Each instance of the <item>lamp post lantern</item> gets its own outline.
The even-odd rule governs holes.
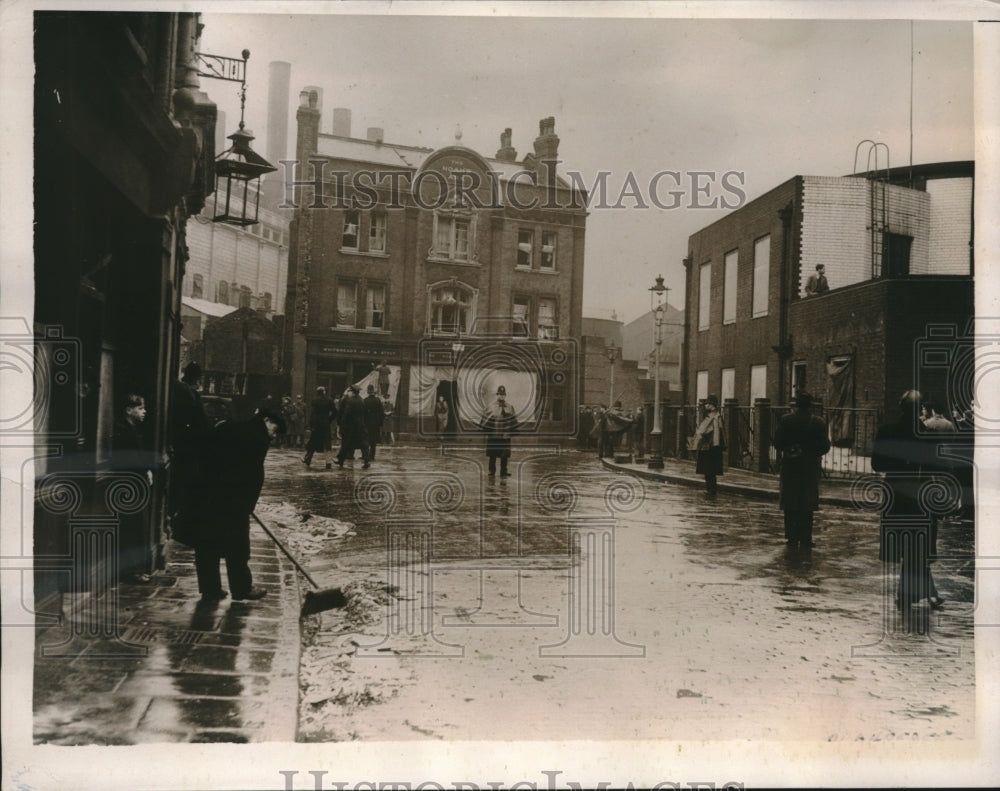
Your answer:
[[[251,131],[245,128],[244,115],[246,100],[246,64],[250,54],[249,50],[243,49],[241,59],[195,52],[195,57],[201,68],[197,73],[202,77],[240,83],[240,121],[237,131],[227,137],[232,141],[232,146],[217,156],[215,163],[215,214],[212,221],[244,227],[257,224],[259,214],[260,180],[262,176],[278,169],[252,149],[251,142],[255,139]]]
[[[654,362],[654,386],[653,427],[650,434],[651,440],[650,457],[647,467],[651,469],[664,469],[662,439],[659,367],[660,347],[662,343],[662,329],[667,295],[670,289],[664,285],[662,276],[657,276],[654,286],[649,287],[651,308],[654,318],[655,329]]]
[[[613,407],[614,403],[614,382],[615,362],[619,355],[620,350],[613,339],[606,348],[606,353],[611,366],[610,375],[609,407]]]

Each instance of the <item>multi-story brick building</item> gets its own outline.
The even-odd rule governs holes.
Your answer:
[[[558,139],[552,118],[542,120],[533,153],[518,162],[508,129],[501,136],[501,147],[491,160],[457,143],[438,150],[385,143],[380,129],[370,129],[366,139],[321,132],[316,93],[303,91],[297,114],[297,169],[286,309],[285,358],[295,392],[308,392],[322,384],[335,394],[382,371],[382,394],[391,402],[397,433],[431,430],[434,404],[439,395],[450,404],[450,429],[465,429],[502,382],[524,423],[542,434],[571,434],[579,396],[575,341],[581,333],[585,217],[584,200],[557,171]]]
[[[917,384],[916,349],[932,325],[952,325],[960,336],[973,318],[973,162],[957,162],[894,169],[848,177],[796,176],[690,237],[687,267],[684,390],[687,404],[714,394],[746,404],[763,397],[785,404],[796,388],[806,389],[829,406],[890,410],[902,392]],[[806,284],[818,265],[825,266],[829,292],[807,297]],[[938,391],[946,387],[943,380],[932,385]]]

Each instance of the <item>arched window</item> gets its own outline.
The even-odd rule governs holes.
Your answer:
[[[199,274],[194,274],[192,280],[192,290],[191,294],[192,298],[202,298],[204,285],[203,279],[203,275]]]
[[[476,291],[454,279],[429,286],[430,295],[429,306],[430,312],[429,321],[431,334],[440,335],[462,335],[471,333],[474,315]]]
[[[218,284],[218,289],[217,302],[224,304],[229,304],[229,284],[225,281],[220,281]]]

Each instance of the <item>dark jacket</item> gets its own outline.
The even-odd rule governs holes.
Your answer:
[[[366,436],[366,410],[364,400],[358,395],[352,393],[341,400],[338,421],[344,441],[355,441],[362,437]]]
[[[517,428],[514,409],[509,403],[505,403],[502,408],[498,402],[485,411],[480,422],[480,428],[488,434],[487,438],[486,451],[488,456],[509,457],[511,452],[511,435]]]
[[[932,474],[951,471],[951,462],[938,458],[937,451],[941,436],[921,436],[917,433],[915,413],[907,410],[896,420],[879,427],[872,451],[871,464],[874,471],[885,473],[886,481],[894,493],[888,514],[919,514],[924,512],[919,503],[919,488]]]
[[[377,441],[380,436],[385,417],[383,404],[380,398],[374,394],[370,394],[363,400],[365,417],[364,420],[367,432],[372,441]]]
[[[171,396],[170,429],[171,442],[176,453],[182,455],[197,454],[210,428],[208,419],[203,406],[199,392],[183,380],[178,380],[173,383]]]
[[[337,408],[335,402],[327,396],[323,395],[313,399],[310,405],[309,416],[309,425],[312,432],[319,438],[324,438],[328,440],[331,434],[331,424],[337,416]]]
[[[788,511],[813,511],[819,508],[819,484],[821,477],[821,459],[831,447],[826,424],[820,417],[800,411],[783,416],[774,435],[773,446],[782,453],[780,473],[780,491],[779,504],[782,509]]]
[[[225,421],[210,431],[206,441],[206,463],[203,479],[203,528],[208,535],[230,532],[247,526],[249,516],[255,507],[264,481],[264,461],[271,441],[262,418],[256,416],[247,422]]]

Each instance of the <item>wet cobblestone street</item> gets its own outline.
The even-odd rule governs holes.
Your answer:
[[[379,616],[366,623],[351,622],[339,611],[326,612],[302,664],[313,683],[312,697],[300,708],[300,738],[307,740],[380,739],[698,739],[757,738],[838,741],[972,737],[975,711],[973,632],[973,531],[971,523],[951,519],[942,530],[934,576],[947,605],[939,612],[918,605],[906,625],[892,606],[895,579],[877,559],[877,515],[825,504],[816,518],[816,549],[805,553],[786,550],[777,503],[722,493],[711,500],[698,488],[636,479],[601,468],[593,455],[571,451],[547,456],[539,449],[514,453],[510,479],[487,479],[481,448],[458,449],[382,447],[373,469],[306,469],[292,449],[271,452],[264,496],[270,503],[287,502],[300,511],[355,523],[353,534],[317,547],[306,560],[323,587],[362,583],[394,590]]]

